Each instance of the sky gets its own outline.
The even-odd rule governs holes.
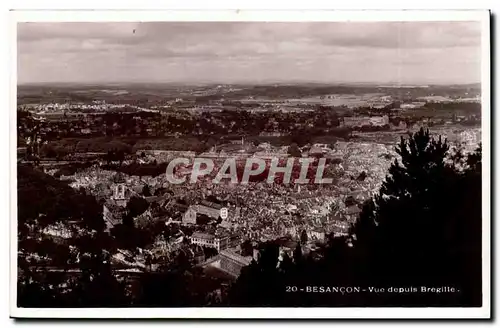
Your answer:
[[[479,22],[218,22],[217,22],[71,23],[18,23],[17,61],[18,83],[68,82],[85,83],[169,82],[190,83],[285,83],[305,82],[338,83],[459,84],[480,82],[481,31]]]

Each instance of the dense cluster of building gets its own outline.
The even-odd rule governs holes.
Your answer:
[[[455,129],[453,123],[479,122],[480,116],[474,112],[446,117],[431,117],[413,114],[431,101],[439,105],[460,102],[477,102],[478,98],[466,99],[435,98],[397,100],[382,93],[362,96],[336,95],[296,99],[259,99],[250,97],[236,101],[216,100],[204,103],[178,98],[160,106],[140,107],[136,105],[107,103],[103,100],[80,104],[58,103],[23,105],[21,109],[30,113],[19,120],[20,138],[26,140],[30,148],[34,142],[42,145],[70,137],[86,138],[99,137],[141,137],[133,150],[119,160],[119,165],[163,165],[178,157],[192,159],[197,156],[214,160],[214,173],[219,170],[225,159],[234,158],[238,161],[250,158],[270,159],[291,157],[291,142],[286,137],[326,136],[329,141],[307,141],[297,147],[298,156],[329,159],[325,172],[335,180],[329,185],[266,183],[257,180],[244,184],[230,182],[212,183],[213,174],[198,178],[197,183],[176,185],[169,183],[165,173],[157,175],[140,175],[117,173],[108,167],[112,160],[96,156],[88,143],[79,141],[72,154],[64,158],[70,162],[77,158],[74,153],[92,154],[93,164],[69,174],[56,175],[62,180],[67,180],[73,188],[94,196],[101,204],[105,231],[111,234],[129,218],[135,228],[152,234],[150,243],[131,250],[118,249],[112,261],[121,268],[157,271],[181,254],[190,258],[197,265],[215,267],[235,276],[258,255],[259,244],[274,240],[280,247],[280,257],[291,254],[296,247],[311,253],[331,236],[345,235],[362,210],[362,204],[378,191],[392,162],[398,157],[393,144],[401,135],[420,126],[439,125],[440,131],[453,141],[464,142],[466,146],[476,145],[480,139],[479,128]],[[198,136],[219,138],[228,134],[235,137],[210,144],[203,139],[202,146],[183,143],[183,138]],[[75,233],[60,225],[47,228],[44,233],[69,239]],[[178,142],[173,150],[167,146],[157,147],[158,139],[166,137]],[[188,175],[193,167],[180,165],[175,172],[176,176]],[[133,199],[139,199],[145,207],[137,213],[131,210]],[[254,252],[250,254],[241,247],[244,241],[251,243]],[[49,165],[45,169],[48,174],[54,175],[60,170]],[[115,150],[110,148],[101,150],[101,156]],[[272,143],[273,138],[288,141],[284,143]],[[199,95],[208,98],[215,93],[207,92]],[[341,132],[340,138],[330,138]],[[359,110],[360,103],[367,105]],[[148,145],[150,137],[156,138]],[[382,141],[387,135],[390,141]]]

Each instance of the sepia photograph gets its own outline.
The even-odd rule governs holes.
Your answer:
[[[476,11],[248,12],[212,12],[203,16],[187,12],[75,12],[73,16],[56,12],[13,12],[11,140],[11,317],[305,318],[434,317],[490,317],[490,103],[489,11]]]

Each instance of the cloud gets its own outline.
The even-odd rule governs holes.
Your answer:
[[[392,79],[430,81],[461,80],[457,83],[479,80],[480,67],[480,26],[478,22],[386,22],[364,23],[345,22],[291,23],[221,22],[178,22],[132,23],[18,23],[18,77],[20,82],[49,81],[109,81],[116,79],[125,81],[142,80],[175,81],[202,80],[243,81],[284,80],[291,79],[329,81],[365,79],[374,81]]]

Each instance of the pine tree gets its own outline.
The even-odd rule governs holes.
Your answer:
[[[149,186],[145,184],[142,189],[142,195],[145,197],[149,197],[151,196],[151,192]]]
[[[302,251],[301,244],[298,244],[294,250],[293,255],[293,257],[294,263],[298,264],[299,263],[302,261]]]
[[[300,240],[301,244],[307,244],[308,238],[306,230],[302,230],[300,237]]]

